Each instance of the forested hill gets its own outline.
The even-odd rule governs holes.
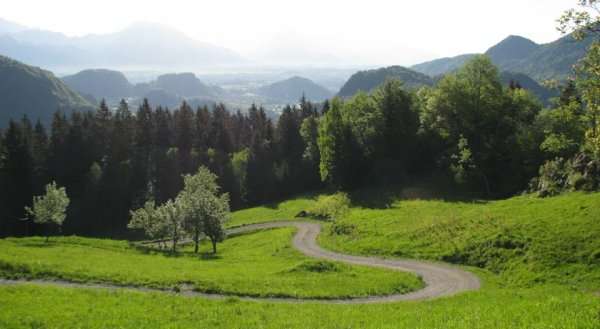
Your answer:
[[[213,92],[211,88],[198,79],[193,73],[176,73],[172,74],[166,74],[159,76],[153,85],[156,88],[162,89],[170,93],[184,97],[205,96],[213,96]]]
[[[529,91],[537,97],[541,101],[546,104],[548,104],[551,98],[558,96],[558,91],[547,88],[539,83],[528,76],[524,74],[505,71],[500,73],[500,78],[502,82],[505,86],[517,86]]]
[[[0,56],[0,103],[0,127],[5,127],[10,118],[19,119],[25,115],[34,120],[38,118],[44,122],[50,122],[54,112],[60,110],[67,112],[74,110],[93,110],[92,105],[80,95],[73,91],[59,79],[50,72],[18,62],[7,57]]]
[[[382,84],[388,79],[396,79],[401,81],[405,85],[407,89],[415,89],[424,86],[433,86],[437,80],[443,79],[443,75],[438,76],[431,78],[420,73],[398,66],[392,66],[392,67],[376,69],[376,70],[361,71],[353,75],[342,88],[338,95],[342,97],[350,97],[361,91],[370,92]],[[524,74],[505,71],[500,73],[500,79],[503,85],[507,87],[511,85],[525,89],[537,96],[540,101],[547,104],[550,98],[556,96],[556,92],[548,89]],[[475,55],[467,55],[468,56],[456,60],[459,62],[467,63],[466,62]]]
[[[103,69],[91,69],[89,70],[85,70],[73,75],[63,77],[62,79],[69,87],[78,92],[83,94],[90,95],[99,100],[105,98],[109,99],[122,98],[132,95],[133,89],[133,84],[132,86],[122,72]]]
[[[412,66],[411,69],[424,74],[428,75],[432,77],[440,76],[453,71],[461,67],[469,60],[478,54],[466,54],[453,57],[448,57],[437,59],[419,64]]]
[[[489,56],[494,64],[498,66],[500,70],[526,74],[539,82],[548,79],[556,79],[563,80],[571,74],[573,65],[583,58],[594,39],[590,36],[581,42],[577,42],[570,34],[553,42],[541,45],[520,36],[510,36],[488,49],[485,54]],[[475,55],[470,54],[448,58],[444,58],[423,63],[410,67],[419,72],[433,76],[441,75],[454,71],[463,66],[466,61]]]
[[[428,85],[433,85],[434,81],[432,78],[426,75],[401,66],[390,66],[392,67],[381,68],[372,70],[360,71],[351,76],[349,80],[343,85],[338,94],[341,97],[351,97],[359,91],[371,92],[371,91],[389,79],[396,79],[402,81],[405,87],[409,89],[412,89]]]
[[[312,101],[322,101],[333,96],[333,93],[328,90],[324,87],[317,84],[311,80],[296,76],[291,78],[262,87],[258,91],[259,94],[272,99],[292,103],[290,102],[295,102],[303,96]]]

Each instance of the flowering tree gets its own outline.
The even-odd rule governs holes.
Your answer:
[[[52,224],[57,225],[60,229],[66,217],[66,211],[70,201],[67,195],[65,187],[57,187],[56,183],[52,182],[46,186],[44,195],[40,196],[34,196],[32,208],[28,207],[25,208],[26,212],[35,223],[40,224]],[[46,236],[46,242],[50,238],[48,233]]]

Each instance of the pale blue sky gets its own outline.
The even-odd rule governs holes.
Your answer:
[[[304,0],[300,1],[270,0],[237,1],[233,0],[189,1],[178,0],[158,1],[105,0],[101,1],[61,0],[46,1],[22,0],[3,0],[0,17],[29,26],[75,35],[112,32],[123,28],[136,21],[159,22],[173,27],[198,40],[220,45],[251,57],[267,56],[270,49],[290,52],[299,49],[311,49],[301,54],[307,58],[322,56],[345,59],[356,63],[408,65],[434,58],[472,52],[481,52],[510,34],[518,34],[539,42],[549,42],[559,37],[555,21],[563,11],[575,5],[576,0],[509,0],[499,1],[475,0],[387,1],[381,0],[353,1]]]

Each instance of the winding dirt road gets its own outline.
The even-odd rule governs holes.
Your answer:
[[[480,280],[473,274],[453,266],[439,263],[413,260],[393,260],[380,258],[348,255],[325,250],[318,246],[317,238],[321,230],[321,225],[314,222],[292,221],[282,221],[248,225],[230,229],[226,232],[230,235],[240,234],[264,229],[288,227],[296,227],[297,231],[293,239],[293,246],[305,255],[315,258],[347,263],[414,273],[422,278],[426,286],[422,289],[410,293],[345,299],[313,299],[238,297],[243,300],[296,303],[311,302],[349,304],[359,304],[422,300],[454,295],[461,292],[480,289]],[[84,288],[128,289],[142,291],[166,291],[157,289],[137,287],[126,287],[108,284],[92,284],[61,281],[31,280],[32,281],[6,280],[0,279],[0,284],[9,285],[28,283]],[[228,295],[210,294],[196,292],[189,287],[181,287],[179,294],[214,299],[222,299],[232,297]]]

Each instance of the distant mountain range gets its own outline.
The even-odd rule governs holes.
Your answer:
[[[383,68],[372,70],[360,71],[353,75],[341,89],[337,96],[344,97],[350,97],[361,91],[370,92],[382,84],[388,79],[397,79],[403,82],[408,89],[415,89],[424,86],[433,86],[438,80],[442,78],[442,75],[438,75],[434,78],[428,76],[422,73],[406,68],[398,66]],[[528,76],[524,74],[505,71],[500,73],[500,78],[503,84],[507,86],[512,82],[517,83],[523,88],[530,91],[539,98],[542,102],[547,103],[550,98],[556,96],[555,92],[544,87]]]
[[[94,69],[92,70],[85,70],[73,75],[62,77],[63,81],[74,90],[85,96],[90,96],[97,101],[104,98],[111,103],[115,103],[124,98],[133,98],[140,99],[147,98],[152,105],[171,107],[179,106],[186,99],[189,103],[201,104],[214,103],[221,91],[218,87],[208,86],[201,81],[192,73],[178,73],[159,75],[156,80],[145,83],[131,84],[122,72],[104,69]]]
[[[545,44],[538,44],[528,39],[518,36],[510,36],[505,39],[485,52],[499,68],[500,70],[524,74],[540,82],[549,79],[563,80],[572,74],[572,66],[584,57],[594,38],[590,37],[582,41],[575,41],[572,36],[568,35],[553,42]],[[450,58],[443,58],[415,65],[410,67],[416,71],[432,76],[442,75],[455,70],[462,66],[469,59],[476,54],[468,54]]]
[[[82,37],[69,37],[59,33],[40,30],[25,29],[19,25],[5,21],[0,21],[0,54],[34,65],[53,68],[72,67],[119,67],[142,68],[146,67],[175,69],[184,67],[191,68],[214,66],[224,66],[244,63],[244,59],[233,51],[206,43],[199,42],[190,38],[176,30],[161,25],[149,23],[136,23],[121,31],[109,34],[89,35]]]
[[[49,123],[55,111],[60,110],[64,112],[69,112],[73,110],[89,110],[94,109],[91,103],[65,85],[62,81],[49,72],[36,67],[30,66],[0,55],[0,128],[5,127],[10,119],[20,120],[25,114],[33,121],[39,119],[43,122]]]
[[[319,102],[332,97],[333,93],[324,87],[317,84],[311,80],[299,76],[295,76],[285,80],[276,82],[258,89],[257,94],[281,102],[287,102],[291,103],[296,102],[304,95],[308,100]]]

